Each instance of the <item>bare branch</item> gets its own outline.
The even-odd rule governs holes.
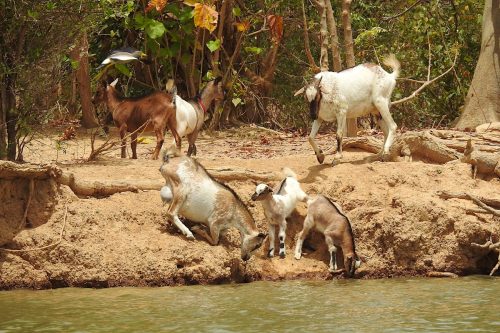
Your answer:
[[[391,105],[396,105],[407,101],[415,97],[424,89],[429,85],[433,83],[441,78],[450,72],[455,67],[457,59],[458,59],[458,52],[455,56],[452,66],[438,76],[430,80],[425,81],[418,89],[414,91],[411,95],[396,101],[391,102]],[[429,65],[430,66],[430,62]]]
[[[387,20],[391,20],[395,18],[399,17],[405,14],[413,8],[422,2],[424,0],[418,0],[413,4],[408,7],[408,8],[401,12],[395,15],[388,17],[383,17],[382,20],[387,21]]]

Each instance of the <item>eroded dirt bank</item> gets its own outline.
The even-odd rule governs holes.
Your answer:
[[[35,189],[28,216],[29,227],[17,233],[13,240],[4,246],[11,249],[31,249],[57,242],[63,227],[62,240],[57,245],[44,250],[20,252],[0,252],[0,288],[46,288],[66,286],[90,286],[94,287],[192,284],[201,283],[217,283],[305,278],[310,279],[332,279],[327,271],[328,255],[322,239],[317,233],[309,237],[307,253],[299,262],[292,257],[296,236],[301,229],[306,207],[301,203],[287,226],[287,258],[265,258],[267,243],[245,264],[239,258],[239,236],[234,232],[227,233],[220,246],[211,246],[203,240],[188,241],[166,220],[158,191],[124,192],[101,198],[79,198],[65,185],[56,189],[35,181]],[[437,195],[438,191],[468,192],[479,196],[499,198],[500,182],[498,178],[487,180],[470,178],[470,165],[457,162],[438,165],[421,161],[388,163],[376,162],[367,163],[365,158],[372,154],[349,150],[341,164],[318,165],[305,139],[300,137],[269,140],[265,134],[254,134],[247,137],[226,135],[222,138],[202,138],[198,145],[199,161],[208,168],[233,168],[277,172],[286,165],[296,172],[303,187],[309,194],[324,193],[338,201],[352,221],[357,251],[364,261],[356,276],[364,278],[387,277],[403,275],[425,275],[430,271],[450,272],[458,274],[488,273],[495,264],[496,256],[471,246],[472,242],[483,243],[492,236],[496,242],[500,233],[500,222],[489,214],[473,212],[478,209],[471,201],[459,199],[444,200]],[[116,157],[118,152],[97,162],[80,163],[77,158],[88,154],[87,139],[83,131],[64,154],[55,155],[51,147],[52,137],[41,139],[27,151],[27,159],[36,162],[57,160],[62,169],[73,172],[80,180],[162,180],[158,170],[159,162],[147,159],[154,141],[140,145],[139,160],[122,160]],[[2,207],[0,219],[0,232],[6,232],[8,224],[13,231],[21,219],[29,183],[25,183],[16,190],[3,191],[3,202],[9,202],[10,208]],[[268,229],[261,207],[249,200],[256,184],[252,180],[227,182],[249,206],[261,231]],[[330,146],[334,136],[323,136],[320,141],[324,148]],[[2,187],[14,188],[2,180]],[[333,158],[327,155],[327,163]]]

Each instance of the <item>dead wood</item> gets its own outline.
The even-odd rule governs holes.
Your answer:
[[[444,199],[456,198],[461,199],[466,199],[471,200],[487,212],[496,216],[500,216],[500,211],[492,207],[500,207],[500,199],[495,199],[479,197],[471,194],[462,192],[458,192],[438,191],[437,194],[440,197]]]
[[[134,192],[152,190],[160,190],[166,181],[160,178],[156,179],[100,180],[86,180],[80,179],[71,172],[65,172],[56,180],[61,184],[69,186],[76,195],[85,196],[104,197],[123,192]],[[262,182],[278,181],[280,177],[277,173],[269,172],[261,172],[245,169],[221,168],[223,169],[207,169],[211,176],[220,181],[246,181],[250,180]]]
[[[39,179],[57,178],[62,172],[60,168],[54,165],[46,165],[24,164],[20,164],[8,161],[0,161],[0,179],[11,179],[20,178]]]
[[[490,240],[489,240],[483,244],[473,243],[470,245],[475,246],[489,251],[493,251],[498,252],[498,257],[496,265],[494,266],[489,275],[492,276],[497,271],[500,266],[500,242],[494,243]]]
[[[487,153],[478,151],[470,138],[467,142],[463,157],[461,159],[462,162],[467,163],[472,165],[473,171],[473,178],[475,178],[477,173],[488,174],[493,174],[500,177],[500,152],[492,153]]]

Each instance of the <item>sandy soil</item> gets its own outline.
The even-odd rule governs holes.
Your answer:
[[[287,258],[265,258],[267,244],[246,264],[239,259],[239,237],[235,231],[229,233],[219,246],[211,246],[203,240],[188,241],[166,219],[158,191],[125,192],[102,198],[83,198],[75,196],[67,186],[37,182],[28,214],[28,227],[17,233],[16,228],[22,218],[29,181],[1,181],[3,206],[0,210],[0,231],[4,236],[2,244],[9,249],[31,249],[57,242],[63,229],[61,243],[47,249],[13,253],[0,250],[0,289],[19,288],[46,288],[66,286],[86,286],[97,287],[218,283],[305,278],[310,279],[334,279],[327,271],[328,255],[321,235],[313,233],[308,239],[304,257],[299,262],[292,257],[296,236],[301,229],[306,208],[301,202],[289,222],[287,232]],[[208,168],[235,167],[258,171],[278,171],[286,165],[296,172],[304,190],[310,194],[321,193],[328,195],[341,204],[352,222],[357,251],[363,262],[355,276],[362,278],[422,275],[432,271],[452,272],[460,275],[489,272],[495,263],[496,256],[470,246],[471,242],[483,243],[492,236],[496,242],[500,233],[500,222],[489,214],[467,212],[477,207],[470,201],[457,199],[443,200],[435,194],[441,190],[468,192],[485,197],[500,197],[500,179],[471,179],[469,165],[457,162],[440,165],[420,161],[387,163],[367,161],[370,153],[348,149],[341,163],[331,164],[332,156],[327,156],[326,164],[319,166],[306,138],[292,135],[280,135],[250,127],[213,134],[203,134],[198,141],[198,160]],[[147,133],[138,148],[139,160],[120,159],[118,150],[93,162],[83,162],[90,152],[89,134],[80,129],[75,139],[55,145],[61,129],[37,138],[26,149],[25,160],[36,163],[57,163],[62,169],[73,172],[78,179],[93,180],[122,180],[161,179],[158,162],[149,159],[155,145],[154,138]],[[249,200],[256,184],[249,180],[228,183],[249,207],[262,231],[268,228],[261,206]],[[324,149],[333,146],[334,134],[320,135],[318,142]]]

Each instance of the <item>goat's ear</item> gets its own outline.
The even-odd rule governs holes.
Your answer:
[[[294,97],[295,97],[303,93],[304,93],[305,87],[303,87],[294,93]]]
[[[267,236],[267,234],[261,232],[256,236],[262,239],[265,239]]]
[[[116,85],[118,81],[118,78],[114,80],[110,85],[110,86],[114,88]]]

